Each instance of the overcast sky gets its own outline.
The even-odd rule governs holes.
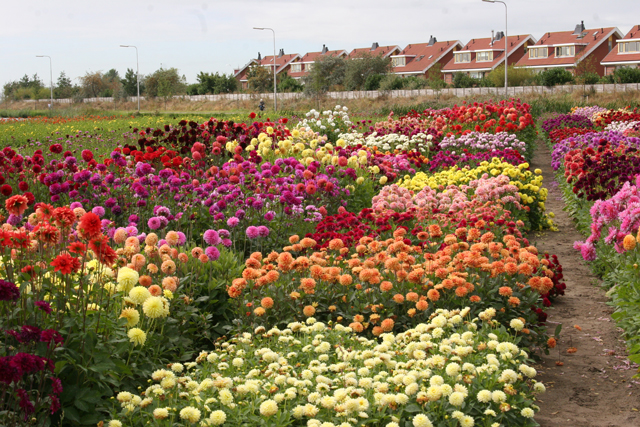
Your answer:
[[[175,67],[193,84],[199,71],[229,73],[260,53],[264,55],[273,53],[272,32],[258,31],[251,27],[272,27],[276,33],[276,48],[292,54],[319,51],[325,43],[329,48],[350,50],[377,42],[381,45],[398,45],[402,48],[411,43],[427,42],[432,34],[439,40],[459,40],[464,44],[472,38],[489,37],[492,30],[503,31],[505,23],[504,6],[475,0],[333,0],[316,1],[272,0],[155,0],[151,2],[138,0],[81,1],[67,0],[3,0],[0,30],[0,85],[36,73],[49,85],[49,63],[47,58],[36,58],[36,55],[51,55],[54,83],[62,70],[75,81],[87,72],[117,69],[121,76],[136,65],[135,49],[119,48],[121,44],[137,45],[139,52],[140,74],[151,73],[161,67]],[[507,0],[509,11],[509,34],[532,34],[537,40],[544,32],[572,30],[583,19],[586,28],[617,27],[625,34],[635,25],[640,24],[640,2],[633,0],[604,1],[600,0]]]

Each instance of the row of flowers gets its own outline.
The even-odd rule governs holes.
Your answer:
[[[585,241],[576,241],[574,247],[610,288],[609,294],[616,309],[612,316],[625,331],[630,358],[633,362],[640,363],[640,330],[637,289],[640,284],[637,279],[638,255],[637,244],[640,240],[640,144],[637,108],[614,111],[595,106],[574,110],[572,114],[550,119],[543,126],[547,131],[547,141],[553,153],[553,166],[570,212],[578,222],[578,226],[587,237]],[[576,123],[584,123],[584,126],[576,127]]]

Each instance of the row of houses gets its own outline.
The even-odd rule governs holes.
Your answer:
[[[348,52],[344,50],[329,50],[324,44],[321,51],[308,53],[302,56],[298,54],[285,54],[282,48],[277,56],[259,56],[238,69],[234,70],[234,76],[241,84],[243,89],[247,88],[248,79],[247,74],[251,66],[262,66],[272,70],[275,66],[277,74],[285,73],[298,80],[309,74],[316,60],[328,56],[343,57],[349,59],[360,58],[366,54],[391,58],[393,73],[403,77],[414,76],[426,78],[430,70],[437,64],[446,83],[452,83],[455,73],[464,73],[474,78],[482,78],[504,62],[506,46],[508,64],[540,71],[556,68],[562,68],[574,73],[581,62],[587,63],[590,70],[602,76],[611,74],[617,69],[623,67],[640,68],[640,25],[636,25],[624,36],[617,27],[606,27],[586,29],[583,21],[571,31],[547,32],[536,40],[531,34],[507,36],[500,32],[485,38],[474,38],[464,46],[459,40],[439,41],[432,35],[427,43],[410,44],[403,49],[398,46],[380,46],[374,42],[370,48],[359,48]]]

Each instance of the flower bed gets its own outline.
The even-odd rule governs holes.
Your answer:
[[[248,422],[259,425],[353,426],[367,424],[393,426],[409,424],[427,427],[455,420],[463,426],[473,426],[475,420],[481,418],[493,423],[526,426],[534,426],[535,395],[545,391],[544,384],[535,381],[536,370],[528,365],[527,353],[517,345],[515,337],[523,328],[522,320],[513,317],[509,329],[496,326],[491,320],[496,310],[481,313],[479,318],[470,319],[468,307],[461,310],[438,310],[431,318],[400,334],[384,333],[380,341],[360,338],[348,327],[320,322],[311,317],[304,322],[290,323],[281,329],[257,328],[254,334],[246,333],[210,351],[202,351],[194,363],[172,363],[169,369],[157,369],[151,377],[151,385],[140,395],[122,392],[116,396],[121,410],[108,425],[142,425],[148,421],[170,426],[176,423],[214,425],[237,425]]]
[[[470,317],[480,316],[495,332],[509,330],[520,347],[535,354],[553,345],[544,327],[545,310],[564,289],[561,266],[549,254],[539,254],[522,233],[553,225],[545,215],[541,177],[524,162],[525,149],[535,131],[528,105],[515,100],[425,111],[366,127],[351,120],[343,107],[322,113],[309,112],[306,122],[291,124],[287,118],[236,120],[178,120],[174,123],[132,120],[128,131],[85,131],[27,141],[0,151],[1,269],[9,291],[18,290],[19,296],[6,305],[1,327],[21,336],[23,325],[58,331],[65,344],[57,349],[54,374],[63,387],[33,407],[43,408],[59,398],[62,411],[55,411],[50,422],[59,424],[61,415],[72,425],[93,425],[100,422],[114,390],[136,390],[161,365],[182,363],[189,369],[197,348],[220,355],[255,327],[284,328],[291,322],[306,322],[310,315],[342,334],[334,338],[363,344],[408,331],[448,313],[467,309]],[[425,399],[408,405],[405,416],[397,400],[367,413],[369,417],[382,416],[387,423],[420,420],[416,408],[437,420],[446,415],[467,423],[495,411],[496,422],[526,423],[533,413],[505,382],[500,396],[477,406],[437,414]],[[133,424],[163,419],[166,406],[149,408],[165,398],[180,398],[176,395],[119,397]],[[442,151],[438,141],[476,138],[479,132],[490,132],[490,139],[511,144],[501,150]],[[232,407],[210,410],[190,403],[167,413],[166,423],[184,422]],[[11,401],[18,402],[17,416],[24,416],[31,389]],[[176,376],[172,391],[194,385]],[[488,329],[480,338],[493,351]],[[462,169],[447,168],[451,162],[469,165]],[[486,388],[493,393],[497,383],[488,380]],[[420,365],[419,378],[431,375]],[[371,392],[368,404],[380,406]],[[225,412],[230,421],[242,413]],[[51,389],[53,378],[40,385]],[[16,357],[5,349],[0,357]]]
[[[640,362],[640,324],[637,320],[639,299],[636,290],[640,284],[637,278],[638,255],[636,249],[640,224],[640,195],[638,191],[640,176],[638,149],[640,140],[636,137],[623,134],[620,130],[633,129],[638,118],[636,111],[603,111],[599,108],[588,109],[595,112],[591,115],[583,115],[605,130],[570,136],[563,140],[557,136],[552,137],[553,165],[570,213],[578,222],[578,227],[587,237],[585,241],[575,242],[574,247],[611,289],[608,294],[615,309],[612,316],[625,331],[631,361]]]

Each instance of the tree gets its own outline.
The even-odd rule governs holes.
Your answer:
[[[197,77],[198,84],[194,85],[190,85],[191,91],[194,94],[215,94],[236,92],[237,88],[237,80],[231,75],[228,76],[224,74],[220,75],[217,71],[215,74],[211,73],[200,72]]]
[[[179,71],[175,68],[167,68],[169,69],[160,68],[145,78],[145,95],[152,98],[156,97],[160,97],[164,98],[166,109],[166,103],[168,99],[174,96],[186,93],[187,86],[185,77],[179,75]]]
[[[57,99],[62,99],[71,98],[79,89],[74,85],[69,77],[68,78],[63,70],[58,77],[56,85],[54,89],[54,97]]]
[[[31,78],[26,74],[19,80],[6,83],[3,87],[4,98],[16,100],[29,99],[38,99],[45,98],[49,96],[44,84],[37,74],[34,74]]]
[[[118,71],[114,69],[110,69],[107,73],[104,74],[104,82],[105,88],[101,94],[102,97],[108,97],[121,98],[124,94],[120,77]]]
[[[391,72],[391,58],[384,58],[380,55],[374,56],[365,53],[359,57],[348,61],[346,66],[344,83],[347,90],[360,90],[365,89],[367,80],[373,75],[379,75],[383,76]],[[374,87],[377,81],[379,85],[379,77],[369,79],[370,87]]]
[[[447,86],[447,83],[444,81],[442,72],[441,71],[443,66],[439,63],[435,63],[428,69],[426,77],[428,86],[432,89],[439,90]]]
[[[128,96],[137,96],[137,84],[138,80],[137,79],[136,73],[133,69],[128,68],[123,79],[121,79],[121,83],[124,93]],[[142,93],[144,88],[141,83],[140,90]]]
[[[478,80],[471,77],[464,72],[455,72],[453,80],[453,86],[456,88],[467,88],[472,87],[477,85]]]
[[[265,67],[256,65],[252,65],[249,69],[247,73],[249,90],[258,93],[263,93],[268,91],[273,88],[273,77],[272,70]]]
[[[102,96],[102,95],[107,87],[103,74],[100,70],[96,72],[87,72],[84,76],[80,77],[82,93],[84,97],[94,98]]]
[[[347,62],[343,57],[331,56],[324,56],[315,62],[308,75],[303,78],[304,90],[305,94],[318,98],[329,91],[343,86],[345,77]]]
[[[299,81],[288,75],[285,71],[283,74],[277,76],[277,88],[278,92],[303,92],[303,85]]]

